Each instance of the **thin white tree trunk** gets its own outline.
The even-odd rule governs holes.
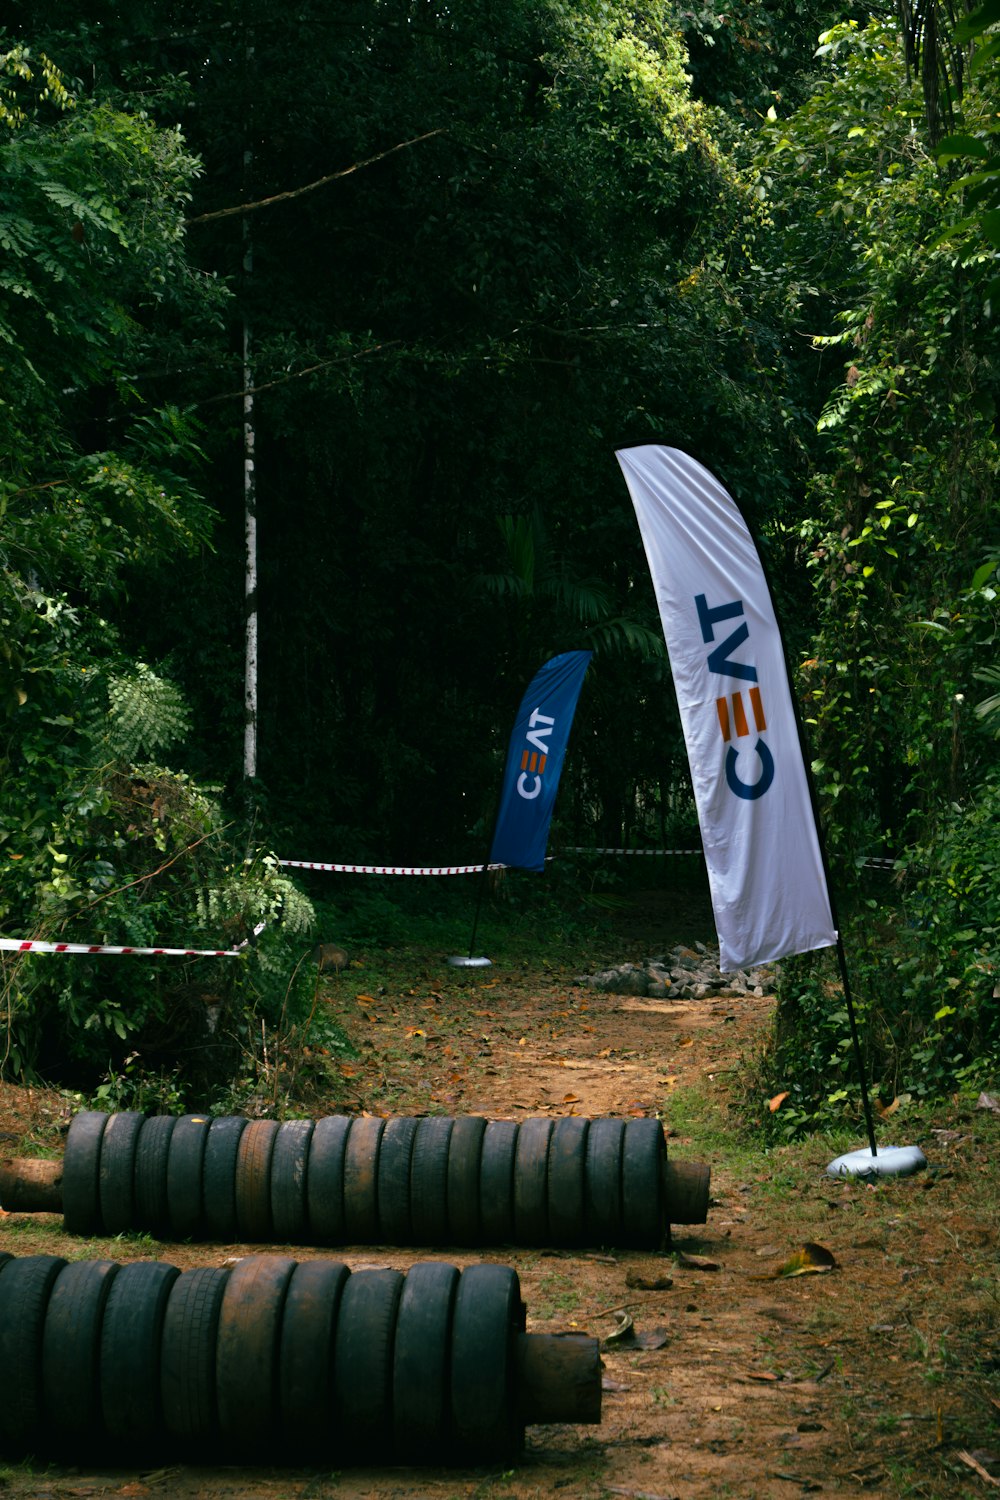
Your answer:
[[[243,323],[243,381],[245,584],[245,685],[244,708],[244,779],[250,781],[257,777],[258,666],[257,534],[254,408],[251,330],[249,316],[245,311]],[[244,214],[242,222],[244,298],[248,297],[253,271],[253,241],[249,214]],[[244,151],[244,185],[248,190],[252,173],[253,152],[251,144]],[[253,52],[252,42],[247,48],[248,74]]]

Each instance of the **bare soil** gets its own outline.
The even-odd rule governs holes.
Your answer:
[[[663,1252],[557,1252],[499,1248],[479,1257],[441,1245],[416,1254],[385,1247],[348,1247],[336,1254],[350,1265],[407,1267],[414,1259],[497,1260],[518,1269],[531,1331],[579,1330],[605,1340],[629,1312],[639,1342],[611,1343],[603,1352],[603,1410],[600,1425],[530,1427],[521,1463],[509,1471],[375,1467],[340,1471],[171,1467],[148,1471],[13,1465],[0,1470],[0,1491],[12,1497],[150,1496],[317,1500],[562,1500],[563,1496],[641,1500],[788,1500],[806,1494],[867,1497],[986,1495],[1000,1483],[1000,1335],[997,1330],[997,1116],[967,1102],[908,1124],[903,1111],[879,1127],[886,1144],[922,1144],[930,1169],[873,1186],[828,1177],[829,1141],[777,1148],[739,1142],[726,1105],[744,1059],[763,1043],[772,1014],[773,997],[671,1002],[599,994],[578,984],[572,970],[547,966],[467,971],[404,953],[364,956],[325,984],[322,1002],[342,1021],[359,1054],[339,1066],[339,1093],[320,1112],[481,1114],[516,1119],[532,1115],[662,1115],[673,1159],[709,1162],[713,1195],[706,1225],[677,1227]],[[185,1268],[259,1250],[260,1246],[166,1245],[151,1252],[148,1240],[73,1241],[53,1215],[0,1216],[0,1250],[133,1259],[159,1257]],[[60,1146],[68,1108],[59,1092],[0,1086],[0,1155]],[[791,1276],[780,1271],[807,1242],[831,1252],[833,1269]],[[647,933],[621,933],[617,962],[647,955]]]

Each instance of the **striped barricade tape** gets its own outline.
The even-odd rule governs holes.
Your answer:
[[[339,863],[311,862],[298,860],[278,859],[279,866],[340,873],[411,876],[442,876],[481,873],[485,870],[495,870],[507,868],[501,864],[430,867],[407,867],[380,865],[359,865]]]
[[[588,846],[569,846],[562,852],[569,853],[610,855],[669,856],[701,856],[704,852],[700,849],[650,848],[638,849],[634,848],[602,847]]]
[[[0,950],[21,953],[36,952],[105,955],[205,957],[239,956],[247,950],[250,944],[263,930],[266,924],[262,922],[255,927],[252,935],[233,948],[205,950],[165,947],[151,947],[63,942],[29,939],[24,940],[0,937]]]

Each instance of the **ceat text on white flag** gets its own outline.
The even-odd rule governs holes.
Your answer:
[[[688,755],[720,948],[720,967],[723,973],[838,943],[782,642],[766,576],[748,527],[731,496],[705,467],[678,449],[649,444],[616,453],[635,508],[665,636]]]

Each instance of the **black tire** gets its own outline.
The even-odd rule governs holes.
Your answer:
[[[338,1448],[350,1456],[377,1462],[392,1438],[393,1347],[397,1309],[404,1278],[400,1272],[383,1269],[355,1271],[345,1283],[340,1303],[334,1345],[334,1431],[343,1439]]]
[[[655,1119],[633,1119],[626,1122],[622,1158],[622,1243],[631,1248],[660,1249],[667,1232],[664,1182],[665,1141],[661,1122]]]
[[[410,1117],[400,1117],[387,1120],[381,1139],[378,1162],[378,1214],[380,1233],[385,1243],[393,1245],[409,1245],[412,1239],[411,1206],[411,1169],[413,1149],[419,1121]]]
[[[622,1158],[625,1122],[619,1119],[605,1118],[591,1121],[587,1142],[585,1181],[585,1226],[587,1243],[593,1246],[616,1246],[622,1243]]]
[[[548,1165],[548,1223],[550,1244],[559,1247],[577,1247],[585,1243],[585,1183],[586,1149],[590,1121],[577,1117],[565,1117],[555,1121],[549,1146]]]
[[[454,1266],[441,1262],[422,1262],[411,1266],[406,1275],[397,1311],[393,1365],[393,1453],[397,1461],[419,1463],[445,1460],[450,1426],[450,1374],[452,1315],[460,1274]]]
[[[42,1342],[42,1401],[47,1444],[71,1456],[77,1456],[95,1442],[101,1430],[100,1373],[102,1325],[107,1297],[120,1266],[112,1260],[94,1260],[66,1264],[56,1278],[47,1303]]]
[[[352,1120],[344,1153],[343,1186],[344,1225],[347,1244],[366,1245],[379,1243],[378,1197],[378,1158],[385,1122],[383,1118],[363,1117]]]
[[[414,1244],[425,1246],[444,1245],[448,1240],[448,1219],[447,1200],[449,1147],[454,1121],[449,1117],[427,1117],[419,1120],[411,1160],[410,1193],[411,1225]]]
[[[549,1237],[548,1214],[548,1156],[553,1127],[552,1119],[535,1117],[520,1122],[514,1165],[514,1227],[516,1243],[520,1245],[546,1246]]]
[[[3,1271],[5,1265],[14,1259],[13,1255],[7,1252],[0,1252],[0,1272]]]
[[[83,1111],[75,1115],[69,1127],[64,1156],[62,1186],[62,1201],[64,1228],[67,1233],[89,1236],[101,1233],[99,1182],[101,1142],[108,1117],[107,1112]]]
[[[270,1120],[254,1120],[249,1123],[241,1135],[237,1152],[235,1183],[237,1230],[241,1240],[249,1242],[268,1242],[272,1236],[271,1205],[271,1164],[274,1145],[279,1129],[278,1121]]]
[[[519,1127],[515,1121],[488,1121],[484,1133],[480,1165],[480,1213],[483,1245],[504,1245],[514,1241],[514,1192],[513,1183],[514,1165]]]
[[[221,1244],[230,1244],[236,1240],[238,1233],[236,1202],[236,1163],[239,1144],[248,1122],[244,1117],[225,1116],[211,1120],[204,1153],[203,1170],[204,1223],[207,1238]]]
[[[99,1168],[99,1194],[100,1210],[105,1234],[114,1236],[137,1228],[135,1192],[135,1169],[137,1145],[144,1118],[143,1113],[130,1111],[109,1115],[102,1135]]]
[[[169,1233],[169,1212],[167,1190],[167,1177],[170,1143],[176,1120],[174,1116],[158,1115],[146,1119],[141,1128],[136,1146],[134,1179],[136,1227],[160,1238]]]
[[[272,1453],[277,1435],[279,1408],[277,1386],[278,1357],[284,1299],[296,1262],[286,1256],[254,1255],[238,1262],[232,1269],[223,1296],[217,1339],[216,1389],[220,1435],[228,1451],[243,1458],[247,1452],[257,1456]]]
[[[306,1182],[309,1147],[314,1128],[313,1121],[291,1120],[280,1124],[274,1143],[270,1175],[271,1207],[271,1238],[278,1243],[304,1243],[308,1237]]]
[[[344,1210],[344,1162],[347,1139],[352,1121],[346,1116],[322,1117],[316,1124],[310,1144],[307,1172],[307,1207],[311,1242],[320,1245],[343,1245],[346,1241]]]
[[[455,1119],[449,1143],[447,1178],[447,1216],[449,1242],[456,1246],[471,1247],[481,1244],[482,1230],[480,1203],[480,1172],[483,1141],[487,1122],[479,1116],[465,1116]]]
[[[178,1241],[199,1239],[204,1231],[203,1196],[203,1162],[210,1121],[207,1115],[184,1115],[176,1120],[169,1144],[167,1174],[167,1202],[171,1238]]]
[[[288,1285],[282,1316],[278,1365],[278,1384],[281,1433],[283,1452],[329,1462],[339,1449],[339,1433],[332,1427],[334,1407],[333,1384],[333,1354],[339,1307],[343,1289],[351,1273],[341,1262],[320,1259],[298,1263]]]
[[[100,1369],[100,1393],[104,1430],[115,1446],[123,1445],[131,1452],[148,1454],[161,1448],[164,1436],[161,1383],[161,1353],[162,1331],[169,1295],[180,1273],[177,1267],[161,1262],[135,1262],[121,1267],[112,1282],[104,1311],[101,1340]]]
[[[200,1267],[183,1273],[175,1280],[170,1290],[163,1326],[161,1349],[161,1380],[164,1426],[169,1438],[185,1445],[185,1451],[208,1453],[210,1444],[217,1438],[218,1426],[216,1407],[216,1346],[222,1300],[230,1273],[227,1268]]]
[[[451,1343],[451,1389],[452,1449],[463,1460],[474,1463],[501,1461],[515,1457],[523,1441],[523,1423],[519,1421],[516,1396],[516,1334],[524,1328],[525,1316],[517,1274],[510,1268],[486,1263],[466,1268],[461,1275],[455,1299]]]
[[[23,1453],[35,1451],[44,1441],[42,1378],[43,1334],[46,1310],[53,1285],[67,1262],[61,1257],[42,1255],[15,1259],[7,1263],[0,1278],[0,1449],[5,1453]]]

